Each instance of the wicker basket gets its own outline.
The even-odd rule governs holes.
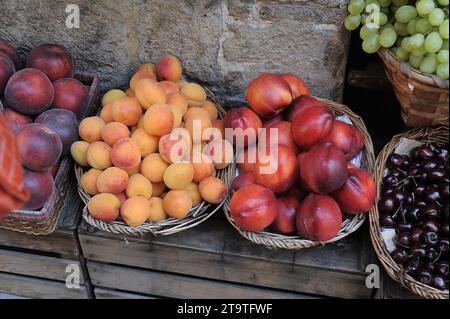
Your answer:
[[[391,278],[392,278],[410,291],[422,297],[436,299],[449,299],[449,292],[436,289],[432,287],[419,282],[404,272],[402,268],[393,260],[388,251],[384,241],[381,235],[381,227],[379,221],[379,215],[378,206],[375,204],[369,213],[370,229],[371,238],[376,254]],[[431,142],[440,145],[448,143],[449,134],[449,130],[448,126],[441,126],[433,128],[415,128],[405,133],[395,136],[382,150],[378,156],[374,171],[374,176],[377,187],[376,203],[380,199],[381,182],[385,174],[387,157],[396,149],[396,147],[402,138],[406,138],[426,143]]]
[[[290,236],[272,233],[267,231],[252,232],[243,230],[238,227],[230,214],[230,200],[227,198],[224,209],[225,214],[230,223],[233,225],[242,236],[254,243],[266,246],[268,248],[280,248],[294,250],[298,250],[311,247],[320,246],[337,241],[347,236],[357,230],[364,222],[367,214],[346,215],[343,222],[341,229],[335,237],[327,241],[314,241],[305,239],[300,236]],[[374,166],[375,158],[372,141],[365,125],[362,119],[351,111],[347,106],[323,99],[319,99],[333,109],[337,116],[346,115],[359,130],[360,130],[364,137],[365,141],[365,147],[362,158],[361,167],[371,173]]]
[[[67,194],[70,190],[70,175],[73,162],[70,156],[66,156],[62,161],[55,177],[55,190],[50,198],[41,210],[37,211],[32,211],[16,210],[11,212],[7,217],[0,221],[0,228],[11,230],[33,235],[47,235],[52,233],[55,229],[61,212],[64,206]],[[94,112],[94,105],[96,105],[99,91],[99,80],[97,75],[85,72],[77,71],[74,77],[84,84],[85,84],[88,90],[88,103],[80,116],[83,117]]]
[[[396,96],[401,105],[402,109],[401,115],[406,125],[410,127],[420,126],[447,125],[449,118],[449,81],[434,75],[425,74],[411,67],[408,63],[399,61],[391,51],[386,49],[382,49],[377,52],[384,63],[387,76],[393,87]]]
[[[155,235],[170,235],[193,227],[201,223],[209,218],[223,206],[225,199],[219,204],[213,205],[204,201],[193,207],[186,217],[181,219],[171,218],[158,222],[147,222],[140,226],[136,227],[129,226],[120,219],[112,222],[103,222],[92,217],[88,211],[87,204],[92,197],[84,191],[80,183],[80,179],[84,172],[83,168],[75,163],[75,172],[78,183],[78,192],[86,206],[84,207],[82,216],[87,223],[102,231],[131,236],[141,236],[147,233]],[[227,168],[217,171],[215,176],[224,181],[229,190],[235,173],[235,163],[233,162]],[[219,118],[224,118],[225,111],[218,100],[214,96],[212,92],[206,89],[209,98],[214,101],[218,109]]]

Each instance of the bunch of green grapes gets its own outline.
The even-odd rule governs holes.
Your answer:
[[[359,31],[359,35],[363,41],[361,46],[366,53],[375,53],[382,47],[391,49],[399,60],[409,62],[411,66],[425,73],[435,74],[445,79],[449,79],[449,0],[419,0],[415,1],[407,0],[350,0],[348,7],[349,14],[346,18],[344,24],[348,30],[355,30],[362,25]]]

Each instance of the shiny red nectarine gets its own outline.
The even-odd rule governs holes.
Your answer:
[[[297,144],[303,149],[308,149],[325,140],[331,132],[335,119],[335,113],[325,104],[320,102],[314,106],[307,106],[299,109],[292,123],[293,136]]]
[[[293,99],[291,89],[289,85],[279,74],[267,73],[263,73],[249,83],[246,94],[249,105],[258,115],[264,118],[269,118],[284,110],[285,108],[289,106]]]
[[[85,110],[87,102],[88,96],[88,92],[85,86],[79,81],[75,79],[71,78],[63,78],[54,82],[53,85],[55,94],[53,104],[54,108],[66,109],[75,113],[79,118]]]
[[[315,146],[308,151],[300,154],[298,158],[300,169],[300,182],[303,188],[310,191],[321,194],[327,194],[339,188],[344,184],[348,174],[347,167],[347,162],[342,152],[330,142],[324,142]]]
[[[335,191],[331,194],[340,206],[343,211],[352,214],[367,212],[372,206],[374,204],[376,192],[376,186],[371,176],[365,171],[350,163],[348,163],[348,177],[343,186]]]
[[[272,224],[277,215],[277,202],[274,193],[269,189],[259,185],[254,184],[243,187],[232,195],[230,203],[230,213],[237,226],[244,230],[251,231],[260,231]]]
[[[311,193],[305,197],[305,199],[297,206],[296,224],[299,234],[307,239],[312,240],[325,241],[334,238],[338,233],[342,224],[342,212],[338,205],[330,196]]]
[[[56,44],[43,44],[33,49],[27,56],[27,67],[41,70],[53,82],[61,78],[69,77],[73,76],[74,63],[71,54],[64,48]]]

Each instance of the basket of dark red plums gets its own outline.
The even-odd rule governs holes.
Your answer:
[[[19,53],[12,44],[0,40],[0,97],[4,108],[1,112],[16,138],[16,142],[24,172],[24,183],[30,194],[28,201],[18,210],[13,211],[0,221],[0,227],[32,234],[41,235],[51,233],[55,227],[69,188],[68,174],[71,167],[70,148],[72,143],[78,140],[78,121],[88,113],[97,93],[98,78],[93,74],[75,71],[74,60],[70,52],[58,44],[42,44],[26,53],[26,61],[21,61]]]
[[[378,188],[377,203],[370,212],[371,237],[376,252],[381,262],[390,276],[410,291],[422,297],[436,299],[448,299],[449,273],[449,166],[448,143],[448,125],[432,128],[417,128],[395,137],[383,149],[378,156],[374,175]]]

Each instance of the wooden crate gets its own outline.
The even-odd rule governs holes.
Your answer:
[[[225,219],[223,215],[219,214],[193,229],[169,236],[130,238],[100,231],[82,222],[79,228],[79,238],[83,253],[87,261],[87,269],[97,298],[111,297],[125,298],[134,296],[188,298],[309,298],[323,296],[345,298],[370,298],[374,291],[365,287],[365,266],[375,261],[368,236],[368,230],[364,228],[340,242],[329,246],[295,252],[280,250],[270,250],[252,243],[241,237]]]
[[[46,236],[35,236],[7,230],[0,229],[0,299],[2,294],[30,298],[87,298],[91,296],[88,288],[89,284],[86,279],[84,262],[82,258],[77,236],[77,230],[81,217],[81,202],[77,194],[73,193],[69,196],[62,212],[57,228],[54,233]],[[68,273],[66,267],[74,264],[80,271],[80,289],[67,289],[65,283]],[[73,175],[71,182],[76,183]]]

